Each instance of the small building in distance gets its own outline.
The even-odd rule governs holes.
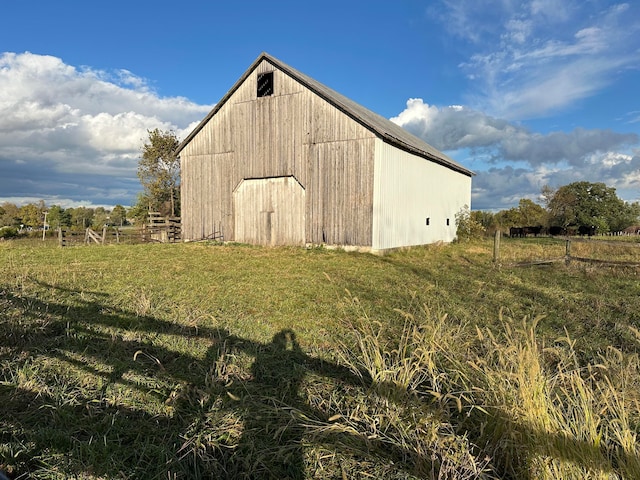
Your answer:
[[[455,215],[470,204],[472,172],[391,121],[367,109],[271,56],[263,52],[211,111],[178,147],[181,163],[181,189],[182,235],[184,242],[212,238],[260,245],[296,245],[323,244],[375,251],[454,240],[456,234]]]

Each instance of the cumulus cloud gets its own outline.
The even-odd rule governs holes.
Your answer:
[[[61,58],[29,53],[2,53],[0,57],[0,194],[1,200],[31,196],[49,201],[63,195],[67,203],[75,203],[86,197],[103,204],[128,203],[134,201],[139,185],[135,174],[141,145],[147,137],[147,129],[174,130],[182,138],[212,107],[196,104],[182,97],[160,97],[150,88],[145,80],[126,70],[107,72],[84,67],[80,68],[65,64]]]
[[[457,152],[456,157],[467,156],[463,162],[478,173],[473,182],[473,209],[500,209],[512,206],[521,198],[529,198],[537,202],[542,186],[549,185],[556,187],[576,181],[603,182],[618,189],[622,198],[631,201],[638,201],[638,188],[640,184],[640,157],[637,151],[630,150],[640,142],[638,135],[634,133],[618,133],[610,130],[577,128],[569,132],[556,131],[545,134],[534,132],[514,123],[462,106],[439,107],[427,104],[421,99],[409,99],[405,110],[391,120],[413,133],[440,150]]]
[[[640,200],[640,160],[637,148],[639,141],[637,133],[622,133],[607,129],[573,127],[541,134],[524,127],[522,122],[564,112],[603,92],[640,63],[640,53],[637,40],[640,30],[638,6],[632,3],[582,2],[559,0],[436,0],[427,10],[451,37],[464,40],[457,44],[464,59],[458,66],[469,80],[469,89],[464,95],[466,106],[440,107],[427,104],[420,99],[410,99],[405,110],[392,120],[436,147],[447,152],[478,173],[473,182],[473,208],[486,209],[510,208],[521,198],[536,200],[543,185],[560,186],[576,181],[603,182],[616,188],[620,197],[632,202]],[[630,111],[617,120],[633,127],[640,119],[638,111]]]
[[[640,137],[633,133],[622,134],[607,130],[577,128],[570,132],[552,132],[548,134],[539,134],[504,119],[500,119],[466,107],[460,106],[439,107],[427,104],[421,99],[409,99],[405,110],[391,120],[423,139],[440,150],[457,150],[462,148],[481,149],[495,152],[497,158],[504,160],[522,161],[532,165],[566,162],[576,165],[582,165],[586,157],[593,152],[607,152],[613,149],[638,143]]]
[[[441,150],[456,150],[462,148],[474,148],[491,146],[499,143],[510,136],[516,135],[523,130],[505,120],[499,119],[462,106],[439,107],[427,104],[422,99],[414,98],[407,101],[406,109],[391,120]]]

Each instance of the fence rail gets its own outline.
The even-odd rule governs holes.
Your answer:
[[[77,230],[58,228],[56,232],[59,246],[64,247],[90,243],[94,243],[102,245],[106,244],[133,243],[142,243],[143,237],[140,228],[132,227],[127,227],[123,228],[117,227],[109,227],[104,229],[100,233],[96,232],[91,229]]]
[[[599,266],[640,267],[640,242],[604,240],[604,238],[556,237],[521,238],[503,242],[499,231],[494,235],[493,258],[494,264],[510,267],[540,266],[563,262],[568,265],[574,262],[579,262]],[[528,248],[523,249],[522,244],[527,244]],[[509,248],[516,245],[518,248]]]
[[[179,217],[163,217],[158,214],[151,212],[148,223],[141,227],[104,227],[101,233],[95,231],[90,228],[81,231],[58,228],[57,231],[58,242],[61,247],[77,244],[86,243],[106,244],[121,243],[147,243],[151,242],[166,243],[175,243],[181,241],[181,225]]]

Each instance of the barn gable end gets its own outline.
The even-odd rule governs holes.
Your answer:
[[[382,117],[378,116],[268,55],[263,53],[208,115],[180,145],[183,239],[190,241],[223,236],[224,240],[264,244],[295,243],[345,245],[373,248],[394,248],[398,238],[408,235],[389,235],[388,228],[405,228],[402,221],[388,224],[374,217],[380,213],[397,215],[402,207],[397,201],[395,211],[380,205],[393,205],[393,189],[387,188],[383,178],[373,180],[377,170],[384,175],[383,159],[395,161],[396,157],[380,154],[382,144],[418,159],[417,165],[428,163],[432,171],[447,170],[454,178],[462,177],[470,192],[470,172]],[[290,192],[295,208],[283,201],[283,192]],[[417,235],[418,243],[429,243],[424,235]],[[268,205],[268,199],[279,199],[276,203]],[[417,244],[413,239],[407,244]]]

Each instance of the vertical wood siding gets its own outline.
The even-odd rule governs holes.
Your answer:
[[[240,217],[243,213],[234,206],[233,191],[246,179],[261,179],[277,177],[295,177],[305,192],[305,207],[304,224],[292,227],[292,231],[304,228],[306,243],[323,243],[347,245],[371,246],[375,135],[283,72],[276,69],[265,59],[244,81],[217,112],[181,152],[183,238],[188,241],[205,238],[222,229],[225,240],[236,240],[235,225],[243,225],[242,237],[247,238],[247,228]],[[274,71],[274,95],[258,99],[256,90],[257,74]]]
[[[346,245],[371,246],[372,231],[373,165],[368,159],[373,158],[375,139],[365,139],[358,141],[343,141],[318,143],[309,145],[310,173],[310,181],[307,188],[310,199],[308,212],[307,237],[317,239],[314,243],[324,243],[332,245]]]
[[[373,250],[380,250],[405,246],[427,244],[439,241],[451,242],[456,234],[455,215],[466,205],[471,208],[471,178],[412,154],[400,150],[376,138],[375,175],[373,210]]]

